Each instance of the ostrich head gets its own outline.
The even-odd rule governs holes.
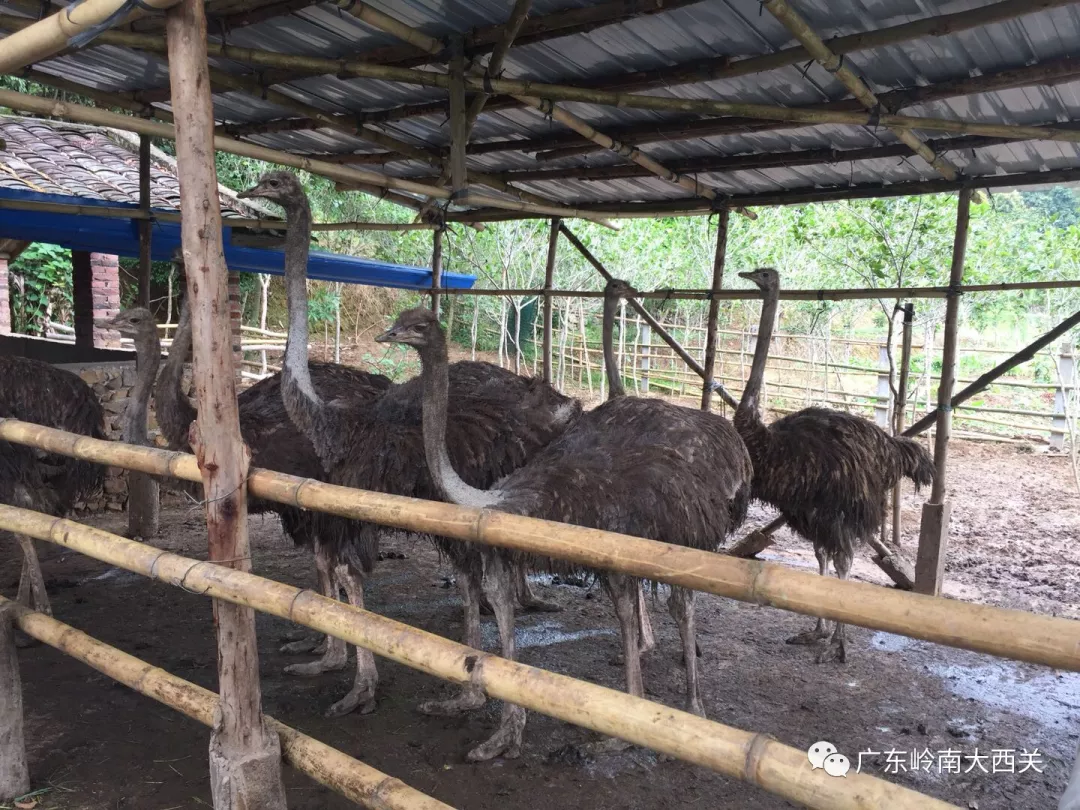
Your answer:
[[[762,290],[762,292],[767,293],[779,290],[780,284],[778,271],[772,268],[758,268],[754,270],[738,273],[740,277],[751,281]]]
[[[444,341],[441,328],[435,315],[430,309],[419,307],[401,312],[394,324],[386,331],[374,339],[378,342],[385,343],[397,343],[411,346],[420,350],[429,347],[435,346]]]
[[[137,339],[157,336],[157,326],[154,317],[150,311],[141,307],[137,307],[120,312],[111,319],[95,319],[98,326],[102,328],[118,330],[124,336]]]
[[[282,170],[276,170],[265,174],[255,186],[237,195],[241,199],[261,198],[276,203],[287,210],[307,203],[306,195],[298,177],[293,173]]]
[[[630,283],[624,280],[616,278],[612,278],[605,287],[605,296],[612,296],[618,299],[622,299],[635,296],[638,292]]]

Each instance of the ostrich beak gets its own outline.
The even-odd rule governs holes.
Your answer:
[[[262,196],[259,193],[260,187],[258,185],[245,191],[240,192],[236,195],[238,199],[249,199]]]
[[[755,273],[752,271],[746,271],[742,272],[738,272],[738,276],[742,278],[753,281],[755,277]]]
[[[396,342],[397,336],[397,332],[396,327],[392,327],[376,337],[375,338],[375,342],[384,343]]]

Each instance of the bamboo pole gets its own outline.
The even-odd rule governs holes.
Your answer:
[[[44,60],[70,46],[73,41],[81,45],[81,39],[92,39],[99,29],[135,19],[152,10],[164,10],[176,4],[177,0],[147,0],[143,4],[145,11],[132,9],[127,15],[117,16],[129,8],[127,0],[86,0],[75,6],[65,8],[28,26],[0,42],[0,73],[13,73],[26,66]]]
[[[862,80],[845,64],[843,59],[832,52],[795,9],[785,0],[765,0],[764,5],[796,38],[816,61],[842,83],[865,108],[872,111],[881,109],[879,99]],[[955,180],[958,176],[958,171],[950,162],[939,156],[917,135],[909,129],[888,127],[899,139],[947,180]]]
[[[710,411],[713,389],[712,381],[714,377],[717,348],[717,325],[720,301],[714,295],[709,302],[704,365],[702,371],[703,387],[701,401],[701,410]],[[712,289],[714,293],[720,290],[722,286],[726,257],[727,234],[730,215],[729,207],[725,206],[720,209],[718,216],[716,243],[713,268]]]
[[[230,311],[227,268],[224,261],[219,195],[214,160],[213,116],[206,49],[206,18],[203,0],[181,0],[167,15],[166,25],[177,153],[178,174],[181,181],[181,206],[185,214],[181,227],[183,259],[187,269],[187,297],[192,321],[193,379],[199,415],[190,441],[197,456],[204,489],[209,559],[247,571],[251,566],[247,527],[246,481],[250,456],[240,433],[229,320],[219,316]],[[215,721],[210,747],[210,777],[215,810],[242,810],[255,807],[278,810],[287,808],[280,767],[280,744],[263,721],[254,612],[249,608],[216,600],[214,606],[217,634],[220,715]]]
[[[941,377],[938,388],[938,407],[934,448],[935,476],[930,497],[923,507],[916,572],[916,588],[919,592],[935,595],[940,593],[943,579],[949,525],[950,505],[946,500],[946,485],[948,446],[952,417],[952,398],[956,367],[956,351],[960,295],[958,289],[962,283],[969,225],[971,194],[970,190],[962,190],[959,195],[950,279],[951,293],[947,299],[944,331]]]
[[[71,522],[7,506],[0,506],[0,524],[18,525],[31,534],[131,571],[219,599],[226,599],[322,631],[400,663],[453,682],[478,684],[488,695],[652,749],[754,784],[792,801],[824,810],[862,810],[868,806],[928,810],[955,810],[954,806],[862,773],[850,772],[842,780],[808,768],[805,752],[781,744],[767,735],[747,732],[601,686],[510,661],[314,593],[243,572],[177,555]]]
[[[548,556],[727,597],[980,652],[1080,672],[1080,622],[884,588],[866,583],[823,579],[815,573],[571,525],[379,493],[360,491],[256,468],[248,478],[251,494],[277,502],[419,533],[426,533]],[[0,419],[0,438],[85,460],[193,481],[201,480],[193,455],[94,439],[12,419]]]
[[[550,224],[548,249],[546,261],[543,300],[543,380],[550,384],[552,379],[552,336],[553,314],[553,301],[551,293],[556,265],[559,235],[562,221],[558,218],[552,218]]]
[[[16,606],[0,595],[0,612],[12,606],[17,626],[29,636],[100,672],[110,678],[208,727],[213,727],[215,715],[220,709],[220,698],[211,691],[182,679],[119,650],[53,618]],[[314,780],[356,803],[375,810],[451,810],[448,806],[357,760],[264,714],[264,722],[279,739],[285,761]]]

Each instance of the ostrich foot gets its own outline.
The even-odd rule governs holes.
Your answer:
[[[315,635],[306,635],[303,637],[284,644],[279,648],[279,652],[290,655],[311,653],[319,655],[325,654],[327,647],[327,639],[325,635],[320,638],[317,634]]]
[[[846,663],[846,651],[844,639],[834,637],[819,653],[816,658],[816,662],[820,664],[835,661],[842,663]]]
[[[700,698],[691,698],[686,701],[685,710],[689,713],[696,715],[704,719],[707,719],[706,712]]]
[[[786,644],[799,645],[815,645],[829,637],[829,633],[824,627],[821,622],[814,628],[786,639]]]
[[[465,759],[469,762],[478,762],[487,761],[499,756],[508,759],[515,759],[521,756],[522,739],[527,717],[525,710],[517,706],[505,704],[502,719],[499,729],[486,741],[468,752]]]
[[[546,600],[540,597],[530,593],[528,596],[524,596],[521,600],[521,606],[524,612],[528,613],[535,612],[546,612],[551,613],[560,612],[564,609],[558,602],[551,600]]]
[[[375,690],[374,685],[357,684],[340,700],[330,706],[325,713],[326,718],[333,718],[342,717],[353,712],[359,707],[360,715],[367,715],[372,713],[376,710]]]
[[[326,672],[337,671],[345,668],[347,664],[347,648],[344,642],[336,639],[333,641],[341,643],[328,643],[326,651],[321,658],[315,661],[288,665],[284,669],[285,673],[300,677],[314,677]]]
[[[483,691],[474,687],[468,687],[461,690],[457,696],[443,701],[426,701],[418,706],[418,710],[425,715],[450,717],[457,716],[476,710],[484,706],[487,698]]]
[[[700,644],[695,641],[695,654],[697,658],[701,658],[703,654]],[[680,662],[683,667],[687,666],[686,665],[686,661],[685,654],[680,654]],[[789,643],[795,643],[790,641],[789,641]]]

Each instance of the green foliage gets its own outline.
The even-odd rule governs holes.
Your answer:
[[[309,304],[308,321],[313,326],[334,322],[339,302],[339,294],[327,286],[318,286],[309,296]]]
[[[35,335],[45,335],[46,321],[50,320],[71,325],[73,304],[72,293],[71,255],[69,250],[53,245],[34,243],[27,248],[9,268],[11,296],[12,325],[15,331]]]

